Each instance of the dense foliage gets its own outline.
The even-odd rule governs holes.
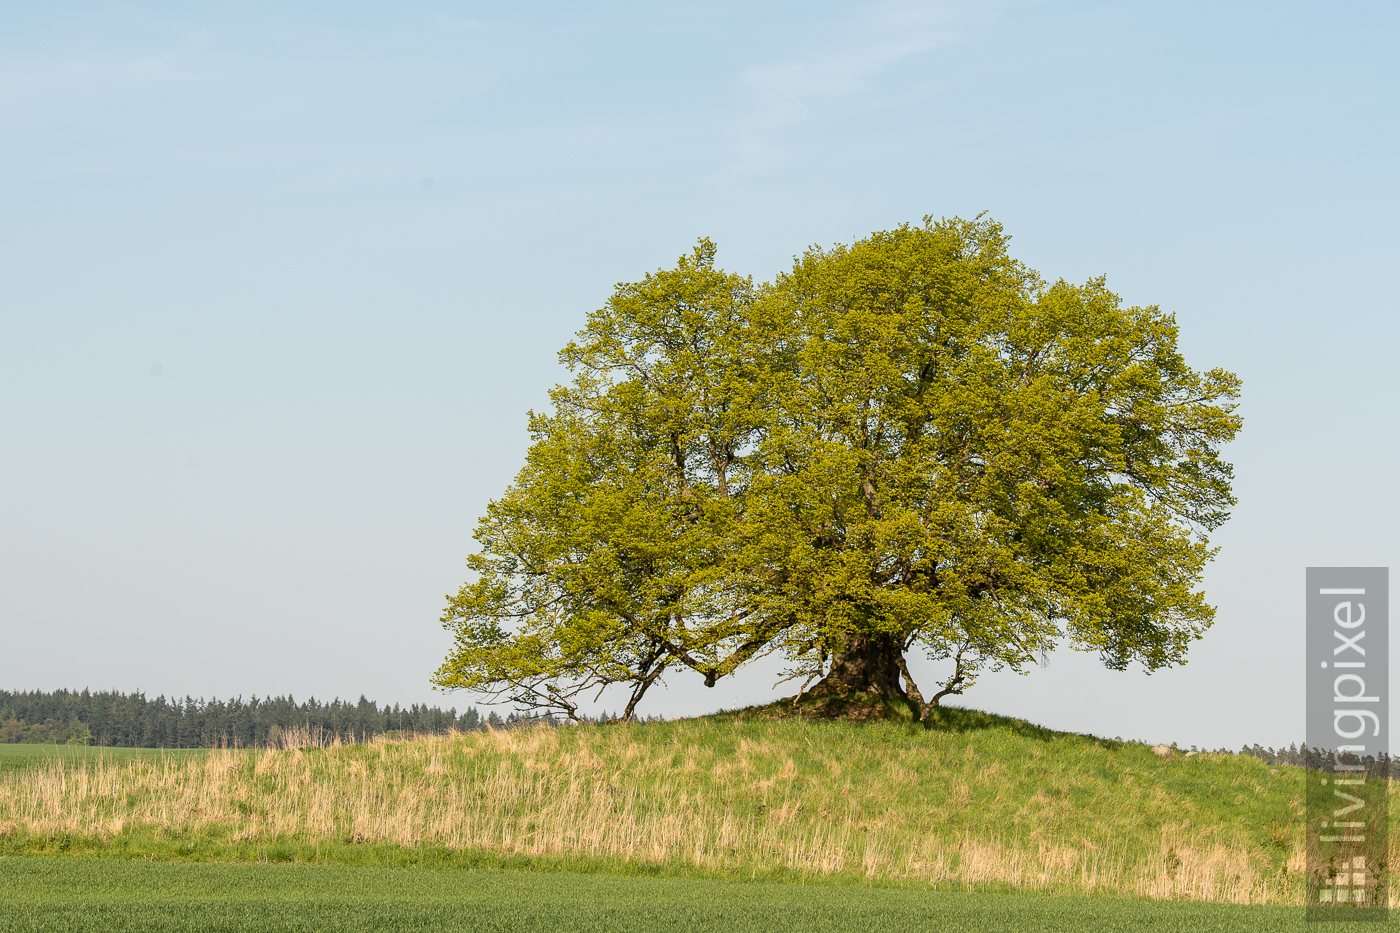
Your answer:
[[[441,733],[453,730],[468,731],[503,722],[495,713],[483,718],[474,707],[462,713],[421,705],[382,707],[362,696],[356,704],[337,699],[325,704],[313,698],[298,703],[291,697],[216,700],[148,698],[142,692],[84,691],[14,692],[0,690],[0,741],[156,748],[246,747],[276,744],[280,733],[297,728],[340,738],[363,741],[385,732]]]
[[[944,695],[962,693],[984,669],[1023,669],[1060,642],[1097,654],[1113,669],[1136,663],[1150,671],[1180,663],[1215,615],[1198,587],[1211,550],[1206,535],[1229,517],[1231,468],[1218,453],[1241,426],[1234,406],[1241,382],[1226,370],[1193,371],[1178,351],[1176,322],[1155,307],[1125,307],[1100,278],[1078,285],[1046,281],[1008,254],[1008,237],[992,221],[926,220],[841,246],[807,251],[789,272],[764,285],[715,267],[715,246],[706,240],[671,268],[622,285],[560,354],[574,380],[551,391],[552,411],[529,416],[532,440],[523,469],[478,525],[471,580],[451,599],[443,620],[457,639],[436,683],[577,716],[581,701],[614,684],[628,691],[624,719],[667,670],[689,668],[711,686],[763,655],[783,657],[813,695],[866,696],[914,701],[921,716]],[[925,702],[903,658],[914,649],[949,666],[947,678]]]

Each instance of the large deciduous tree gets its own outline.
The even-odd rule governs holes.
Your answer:
[[[1231,470],[1218,451],[1241,427],[1234,405],[1240,381],[1225,370],[1193,371],[1176,348],[1176,323],[1156,308],[1124,307],[1102,280],[1049,284],[1007,254],[1007,238],[993,221],[926,220],[842,246],[810,250],[773,282],[761,285],[714,268],[714,245],[705,239],[675,267],[621,286],[561,354],[574,380],[553,390],[551,412],[530,415],[532,443],[516,483],[488,507],[469,566],[476,578],[450,600],[443,621],[457,639],[435,682],[574,716],[585,693],[619,685],[629,693],[624,718],[667,669],[691,668],[711,686],[762,655],[779,654],[808,697],[911,701],[919,712],[969,687],[982,669],[1023,669],[1062,640],[1121,669],[1136,661],[1149,671],[1181,662],[1214,617],[1197,586],[1211,551],[1206,534],[1228,518]],[[905,656],[916,649],[952,667],[927,701],[911,678]]]

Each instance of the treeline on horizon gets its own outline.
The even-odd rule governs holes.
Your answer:
[[[459,714],[455,708],[442,709],[421,704],[382,706],[362,696],[356,704],[338,699],[323,704],[312,697],[298,704],[292,696],[244,699],[146,698],[143,692],[89,691],[68,690],[15,692],[0,690],[0,743],[69,744],[117,747],[172,748],[245,747],[275,745],[289,730],[300,730],[345,741],[365,741],[385,733],[439,733],[508,727],[532,720],[513,713],[504,718],[494,712],[482,716],[474,706]]]
[[[471,706],[462,713],[421,704],[382,706],[362,695],[356,703],[336,699],[323,704],[313,697],[298,704],[292,696],[226,700],[146,698],[144,692],[84,691],[0,691],[0,744],[62,744],[141,748],[197,748],[277,746],[282,736],[295,730],[341,741],[362,742],[384,734],[438,734],[512,728],[537,724],[560,725],[553,717],[512,712],[503,717],[493,710],[484,715]],[[1305,744],[1277,748],[1244,745],[1238,754],[1252,756],[1269,765],[1317,766]],[[1363,758],[1369,776],[1392,773],[1390,756]],[[610,722],[615,717],[606,713],[596,717],[582,717],[589,722]],[[642,722],[665,718],[642,716]],[[1233,754],[1222,747],[1214,753]]]

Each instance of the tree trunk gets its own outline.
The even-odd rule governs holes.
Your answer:
[[[865,694],[887,698],[906,699],[907,695],[900,683],[902,651],[899,642],[890,635],[866,635],[852,634],[845,637],[833,656],[831,670],[808,694],[809,696]]]

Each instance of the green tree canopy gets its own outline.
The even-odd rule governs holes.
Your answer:
[[[924,220],[842,246],[810,250],[770,284],[717,270],[714,245],[705,239],[675,266],[619,288],[560,354],[575,378],[551,391],[552,411],[530,415],[531,443],[523,470],[478,525],[471,581],[450,601],[443,620],[456,642],[434,682],[574,715],[584,694],[618,684],[630,692],[624,718],[667,669],[693,668],[712,686],[760,656],[778,654],[807,694],[907,698],[923,709],[968,688],[982,670],[1023,669],[1060,641],[1097,654],[1113,669],[1139,663],[1149,671],[1181,662],[1214,617],[1197,586],[1211,550],[1206,535],[1229,517],[1231,469],[1218,452],[1239,430],[1237,377],[1221,369],[1194,372],[1177,351],[1175,321],[1154,307],[1124,307],[1103,281],[1047,283],[1007,253],[1007,237],[992,220]],[[904,660],[915,649],[952,664],[948,676],[925,702]]]

